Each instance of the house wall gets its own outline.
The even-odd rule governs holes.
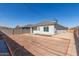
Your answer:
[[[38,25],[37,30],[33,31],[33,34],[43,34],[50,35],[55,34],[55,30],[56,30],[54,26],[55,25],[48,26],[49,28],[49,32],[44,32],[44,27],[46,26],[39,26]]]
[[[34,30],[38,30],[39,29],[35,26],[36,27],[32,27],[32,34]],[[30,29],[31,29],[31,28],[30,27]],[[30,30],[30,32],[31,32],[31,31]]]

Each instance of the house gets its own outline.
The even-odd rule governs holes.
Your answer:
[[[28,32],[34,34],[38,34],[49,35],[58,34],[56,33],[61,33],[67,30],[67,27],[65,27],[59,24],[58,23],[57,21],[53,21],[45,20],[47,21],[43,21],[39,23],[35,24],[28,24],[25,26],[21,28],[23,29],[22,32]]]

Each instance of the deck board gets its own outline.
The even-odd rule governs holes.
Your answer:
[[[69,45],[69,41],[70,43],[69,39],[61,38],[52,37],[48,37],[36,35],[31,35],[29,34],[23,35],[16,34],[14,35],[9,36],[14,39],[12,40],[14,40],[21,45],[25,47],[24,48],[28,50],[30,52],[35,55],[40,55],[38,56],[43,55],[41,56],[46,55],[51,55],[49,56],[54,55],[52,56],[56,55],[60,56],[61,55],[66,55],[67,54],[67,50]]]

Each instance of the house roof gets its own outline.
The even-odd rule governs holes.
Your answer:
[[[43,21],[34,25],[38,26],[47,25],[52,25],[56,24],[56,21],[51,21],[45,20],[47,21]]]
[[[58,24],[56,20],[52,21],[46,20],[41,22],[40,22],[36,24],[28,24],[24,26],[22,26],[22,28],[25,27],[29,27],[40,26],[51,25],[57,25],[68,29],[68,28],[63,26],[59,24]],[[20,26],[20,28],[21,28],[21,27]]]
[[[53,25],[56,24],[56,21],[52,21],[47,20],[40,22],[36,24],[28,24],[24,27],[28,27],[39,26],[49,25]]]

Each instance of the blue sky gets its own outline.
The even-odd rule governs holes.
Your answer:
[[[44,20],[48,20],[53,21],[55,17],[58,21],[59,23],[59,24],[63,25],[67,27],[71,27],[78,26],[79,24],[78,25],[79,21],[79,4],[63,4],[65,3],[61,4],[63,3],[55,4],[57,3],[42,4],[36,3],[38,4],[31,3],[33,4],[27,3],[29,4],[25,3],[27,4],[18,3],[20,4],[16,3],[18,4],[13,3],[15,4],[8,3],[10,4],[6,3],[8,4],[2,3],[0,5],[0,26],[4,26],[15,27],[16,25],[20,25],[20,26],[28,24],[37,23]]]

